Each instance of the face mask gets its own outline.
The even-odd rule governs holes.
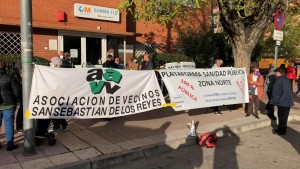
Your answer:
[[[256,76],[260,76],[261,75],[260,72],[256,72],[255,74]]]

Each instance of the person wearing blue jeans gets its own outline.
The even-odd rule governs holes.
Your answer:
[[[19,147],[17,146],[19,145],[14,144],[14,117],[17,103],[20,102],[21,96],[20,92],[21,88],[19,84],[15,78],[7,73],[6,72],[6,64],[4,60],[0,59],[0,128],[2,125],[2,120],[3,118],[5,129],[5,133],[7,145],[7,151],[11,151]]]
[[[14,106],[7,109],[1,110],[4,108],[0,107],[0,128],[2,125],[2,120],[3,118],[5,129],[5,133],[7,145],[7,150],[9,151],[13,149],[17,145],[14,145],[14,118],[16,107]]]

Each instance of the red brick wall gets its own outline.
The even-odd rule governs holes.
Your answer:
[[[137,37],[136,40],[141,43],[154,43],[158,44],[159,50],[159,52],[173,51],[176,50],[176,46],[178,34],[178,30],[182,29],[185,30],[187,26],[199,31],[208,31],[210,27],[211,23],[209,16],[210,16],[210,5],[207,5],[206,7],[197,11],[193,11],[196,13],[190,13],[189,16],[191,17],[187,17],[184,22],[180,21],[174,21],[172,25],[168,27],[165,27],[161,25],[157,24],[148,24],[148,25],[144,22],[143,21],[139,21],[134,24],[132,24],[132,26],[136,26],[136,31],[137,33],[141,33],[142,35],[141,37]],[[132,29],[134,28],[130,28],[128,29]]]
[[[57,28],[62,29],[71,29],[91,31],[97,31],[97,27],[101,27],[100,33],[101,31],[122,32],[126,32],[126,14],[124,13],[121,14],[120,22],[111,22],[98,20],[86,19],[78,18],[74,17],[74,3],[80,3],[92,5],[99,6],[114,8],[118,8],[120,0],[66,0],[33,0],[32,4],[33,22],[33,26],[48,26]],[[1,0],[0,11],[0,24],[3,23],[19,24],[20,14],[20,6],[19,1],[11,0]],[[67,22],[58,22],[56,15],[57,11],[64,11],[67,16]]]
[[[49,50],[49,39],[56,39],[57,41],[57,34],[58,34],[57,30],[41,29],[34,29],[33,32],[34,33],[33,38],[33,55],[36,56],[44,58],[48,60],[50,60],[53,56],[57,56],[58,54],[59,53],[55,50]],[[44,48],[46,47],[47,49]]]

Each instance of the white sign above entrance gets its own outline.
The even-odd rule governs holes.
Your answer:
[[[118,9],[104,7],[98,6],[89,5],[85,4],[75,3],[74,6],[74,16],[83,18],[87,18],[94,19],[112,21],[119,22],[120,20],[120,14]]]

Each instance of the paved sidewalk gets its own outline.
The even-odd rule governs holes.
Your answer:
[[[145,156],[150,154],[157,153],[166,149],[174,149],[185,144],[190,140],[187,138],[188,128],[186,124],[194,120],[198,123],[197,133],[212,131],[218,131],[217,133],[220,137],[226,132],[223,128],[230,128],[230,130],[236,133],[244,132],[258,128],[271,125],[271,122],[266,115],[260,114],[261,119],[258,120],[253,117],[246,118],[242,109],[229,110],[230,106],[222,106],[221,108],[223,115],[219,116],[213,114],[211,109],[198,109],[187,112],[182,111],[178,112],[173,111],[172,108],[164,108],[135,115],[121,117],[108,121],[101,119],[79,120],[69,120],[70,126],[68,132],[57,132],[57,144],[53,147],[46,145],[36,147],[37,155],[26,157],[23,154],[23,134],[15,134],[16,141],[21,147],[11,152],[7,152],[4,143],[0,152],[0,168],[46,168],[50,167],[59,168],[72,168],[76,165],[77,168],[91,168],[97,166],[108,165],[123,161]],[[290,119],[300,120],[300,98],[298,95],[295,99],[295,105],[292,109]],[[114,158],[114,160],[107,162],[102,162],[107,158]],[[1,133],[1,142],[4,142],[4,135]],[[120,160],[116,156],[123,156]],[[260,105],[264,108],[264,102]],[[130,157],[125,155],[131,153]],[[97,160],[99,163],[92,163]]]

